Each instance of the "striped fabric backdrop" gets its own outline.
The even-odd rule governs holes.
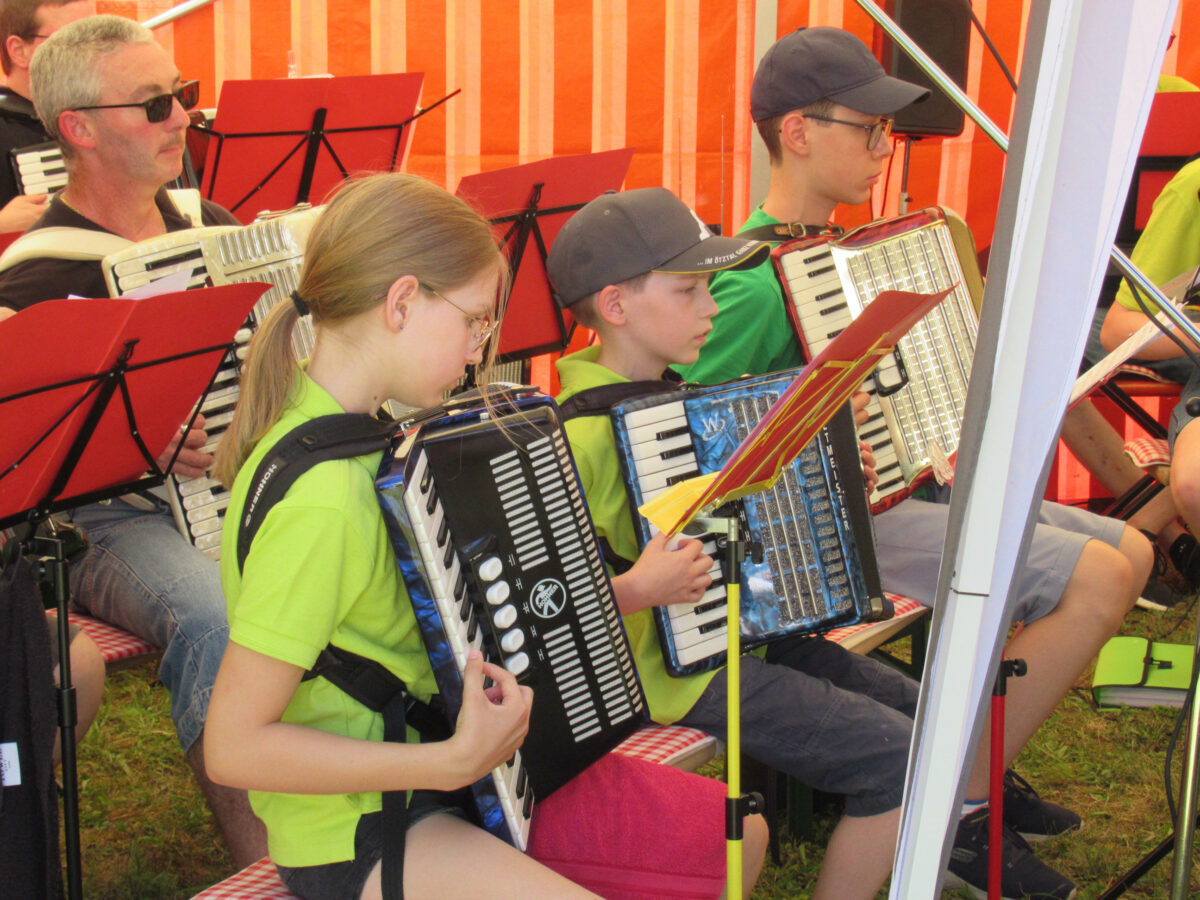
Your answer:
[[[423,104],[429,105],[457,88],[462,92],[418,122],[407,168],[453,190],[462,175],[550,156],[633,146],[636,151],[626,186],[667,185],[695,207],[706,220],[734,229],[750,210],[749,170],[753,131],[746,107],[753,68],[754,0],[300,0],[219,0],[156,32],[186,76],[202,80],[202,106],[215,105],[223,79],[285,77],[290,57],[299,73],[345,75],[403,71],[424,71]],[[939,202],[958,210],[971,225],[981,248],[990,244],[1004,156],[969,122],[960,138],[918,141],[911,148],[908,189],[915,208]],[[878,47],[876,28],[852,0],[776,0],[779,35],[805,24],[841,26]],[[976,35],[971,43],[967,92],[996,123],[1008,130],[1014,97],[999,69]],[[1017,73],[1028,0],[975,0],[973,7],[1012,71]],[[1200,82],[1200,0],[1183,0],[1165,70]],[[843,214],[843,224],[854,225],[897,210],[903,155],[899,150],[871,205]],[[100,10],[144,20],[171,7],[170,2],[101,2]]]

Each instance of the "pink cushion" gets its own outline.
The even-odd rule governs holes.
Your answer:
[[[109,624],[82,614],[70,612],[68,621],[77,625],[95,642],[107,665],[119,660],[141,655],[156,653],[160,649],[138,637]]]
[[[724,800],[726,787],[721,782],[611,752],[536,806],[528,854],[572,881],[610,900],[650,900],[654,898],[714,898],[722,892],[725,878]]]

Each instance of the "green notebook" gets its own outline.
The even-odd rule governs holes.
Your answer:
[[[1092,689],[1094,701],[1100,707],[1121,707],[1182,706],[1188,688],[1195,649],[1192,644],[1152,643],[1146,638],[1135,636],[1115,636],[1102,647],[1097,660]]]

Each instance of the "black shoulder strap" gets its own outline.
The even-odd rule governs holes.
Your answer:
[[[322,461],[357,457],[386,449],[396,429],[396,423],[384,422],[365,414],[336,414],[316,418],[293,429],[275,444],[257,467],[238,526],[237,563],[241,571],[255,535],[270,510],[303,473]],[[383,715],[385,742],[403,742],[406,738],[406,723],[411,722],[418,730],[436,740],[449,735],[448,723],[435,709],[409,696],[405,683],[377,661],[329,644],[303,679],[324,678],[362,704]],[[406,791],[383,791],[382,796],[383,829],[390,838],[382,857],[382,890],[385,900],[403,900],[403,858],[407,824]]]
[[[240,572],[255,535],[269,511],[286,493],[299,477],[318,463],[332,459],[345,459],[385,450],[395,430],[395,423],[381,421],[365,414],[344,413],[318,417],[299,426],[280,439],[262,460],[255,473],[238,525],[237,550],[237,565]]]
[[[563,421],[582,416],[606,415],[614,405],[631,399],[679,390],[684,386],[681,377],[672,370],[667,369],[662,379],[656,380],[625,382],[603,385],[581,391],[559,404]]]
[[[828,224],[820,225],[805,225],[801,223],[777,223],[744,229],[736,234],[738,238],[774,242],[780,242],[796,238],[826,235],[841,235],[844,230],[841,226]]]

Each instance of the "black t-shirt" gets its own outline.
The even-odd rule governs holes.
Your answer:
[[[23,261],[0,274],[0,306],[21,310],[45,300],[66,298],[70,295],[97,298],[109,297],[99,259],[74,260],[45,257]],[[98,231],[108,231],[66,205],[55,195],[40,218],[30,227],[29,231],[50,227],[72,227]],[[155,198],[168,233],[192,227],[190,221],[177,210],[164,187]],[[206,226],[219,225],[240,225],[239,219],[217,204],[202,198],[202,224]]]
[[[19,194],[10,156],[11,150],[24,148],[50,140],[30,101],[6,87],[0,87],[0,208]]]

